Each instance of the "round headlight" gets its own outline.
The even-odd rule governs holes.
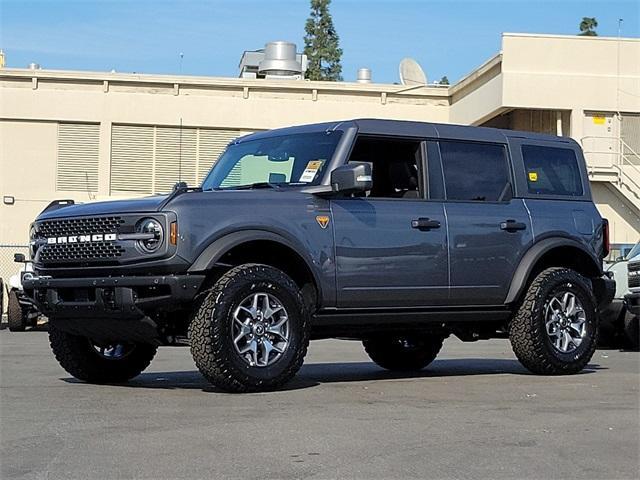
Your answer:
[[[137,231],[142,234],[153,235],[152,237],[146,238],[138,241],[139,246],[146,252],[150,253],[156,251],[161,245],[163,241],[164,233],[161,223],[156,220],[151,218],[147,218],[138,223]]]

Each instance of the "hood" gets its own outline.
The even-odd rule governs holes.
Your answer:
[[[160,195],[143,198],[97,202],[71,205],[41,213],[37,219],[41,220],[65,217],[86,216],[90,216],[127,213],[146,213],[158,211],[169,196],[167,195]]]

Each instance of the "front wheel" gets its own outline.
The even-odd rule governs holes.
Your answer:
[[[521,304],[510,324],[509,335],[513,351],[522,364],[533,373],[550,375],[573,374],[581,371],[589,362],[595,350],[598,336],[598,323],[594,297],[587,280],[575,271],[569,269],[554,267],[542,271],[531,283]]]
[[[419,335],[405,335],[401,336],[379,337],[364,340],[363,344],[366,352],[373,361],[383,368],[394,371],[417,371],[423,369],[435,359],[442,347],[443,343],[443,338],[439,336]]]
[[[189,335],[192,355],[199,370],[212,384],[223,390],[233,392],[250,392],[272,390],[281,386],[294,376],[301,366],[308,347],[310,331],[309,316],[299,288],[284,272],[269,266],[257,264],[246,264],[231,269],[217,281],[213,288],[203,293],[195,309],[189,328]]]
[[[80,380],[91,383],[123,383],[135,377],[148,367],[157,350],[157,346],[141,343],[119,343],[103,344],[95,342],[87,338],[70,334],[55,327],[55,323],[49,322],[49,337],[52,350],[60,365],[70,374]]]

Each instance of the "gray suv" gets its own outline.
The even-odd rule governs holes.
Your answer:
[[[160,344],[189,344],[197,367],[208,380],[223,390],[240,392],[276,389],[299,370],[311,339],[338,337],[362,341],[371,359],[385,369],[410,371],[424,368],[435,359],[446,338],[452,334],[464,341],[508,337],[520,362],[536,374],[573,374],[584,368],[594,353],[598,332],[598,309],[611,300],[616,285],[601,270],[608,247],[608,227],[592,202],[585,162],[579,146],[572,139],[522,132],[440,124],[366,119],[294,127],[252,134],[231,143],[199,188],[178,183],[171,194],[140,199],[75,205],[55,201],[35,220],[31,232],[33,272],[24,276],[24,289],[49,319],[50,342],[56,358],[71,375],[89,382],[124,382],[147,368]]]

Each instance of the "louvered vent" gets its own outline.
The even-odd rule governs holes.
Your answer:
[[[59,123],[58,128],[58,139],[56,185],[57,191],[79,191],[91,193],[96,193],[98,188],[99,142],[99,124]]]
[[[113,125],[112,132],[111,191],[121,193],[138,193],[143,194],[168,192],[179,179],[186,182],[191,186],[199,186],[213,164],[224,150],[230,141],[247,133],[237,130],[226,130],[184,127],[181,134],[180,127]]]
[[[161,127],[156,127],[156,146],[154,192],[169,192],[177,181],[181,180],[192,186],[196,185],[196,174],[197,130],[192,128],[183,128],[181,134],[179,128]]]
[[[110,183],[112,192],[127,193],[152,193],[154,145],[154,127],[140,126],[112,125],[111,163],[111,179]]]
[[[621,136],[626,145],[623,148],[623,152],[627,157],[630,162],[640,166],[640,162],[636,155],[640,154],[640,115],[636,114],[622,114],[622,121]]]

